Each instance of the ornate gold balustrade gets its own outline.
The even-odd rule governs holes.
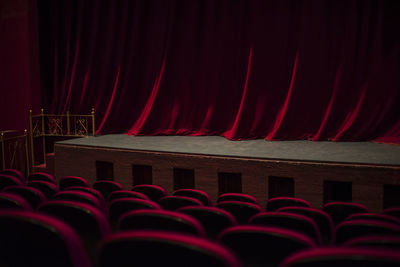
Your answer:
[[[66,139],[71,137],[86,137],[95,135],[95,111],[93,107],[90,114],[70,114],[69,111],[65,114],[45,114],[43,109],[41,109],[41,113],[36,115],[32,115],[32,110],[30,110],[30,134],[31,152],[32,166],[39,164],[35,159],[35,154],[37,154],[37,150],[35,149],[40,142],[42,147],[43,161],[44,165],[46,165],[46,138],[53,137],[61,137]]]

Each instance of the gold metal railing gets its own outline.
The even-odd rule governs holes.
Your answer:
[[[28,143],[29,145],[27,129],[23,131],[25,132],[21,135],[17,130],[7,130],[5,131],[0,131],[1,155],[1,169],[16,169],[21,171],[26,176],[30,174],[29,154],[28,149]]]
[[[70,114],[69,111],[65,114],[45,114],[42,108],[40,114],[33,115],[31,109],[29,114],[30,122],[30,134],[31,152],[32,166],[34,166],[38,163],[35,160],[35,149],[36,139],[41,138],[43,157],[43,162],[46,166],[46,137],[82,137],[95,136],[95,111],[92,107],[91,113],[83,115]]]

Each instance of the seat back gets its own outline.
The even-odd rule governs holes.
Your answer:
[[[252,196],[247,194],[239,193],[226,193],[221,195],[220,195],[217,200],[217,203],[225,201],[235,201],[248,202],[254,204],[259,204],[255,197]]]
[[[223,267],[239,267],[240,263],[232,253],[220,245],[206,240],[202,238],[174,233],[150,231],[128,231],[114,234],[105,240],[102,245],[100,251],[100,267],[110,267],[118,266],[123,267],[128,266],[132,266],[132,260],[136,266],[145,266],[149,267],[162,266],[181,266],[202,267],[206,266]]]
[[[53,196],[53,199],[58,200],[65,200],[74,201],[90,205],[96,208],[104,214],[105,214],[105,212],[103,206],[98,199],[94,196],[92,194],[81,191],[69,190],[63,190],[65,191],[60,191]]]
[[[276,197],[268,200],[266,206],[266,211],[276,211],[280,208],[285,207],[311,207],[311,204],[307,201],[299,198],[289,197]]]
[[[130,211],[146,209],[161,209],[161,207],[156,203],[152,201],[145,200],[134,198],[120,198],[122,199],[118,199],[111,201],[109,208],[109,218],[110,224],[113,230],[117,229],[117,224],[121,216],[126,213]]]
[[[327,267],[338,267],[336,266],[345,267],[391,267],[400,266],[400,256],[398,252],[377,250],[373,249],[357,248],[330,247],[328,248],[320,248],[299,252],[292,255],[285,259],[281,266],[284,267],[318,267],[322,266]]]
[[[6,169],[1,171],[0,170],[0,174],[4,174],[8,175],[13,176],[16,178],[17,178],[23,183],[25,183],[26,180],[24,175],[23,175],[21,171],[14,169]]]
[[[17,178],[11,175],[5,174],[0,174],[0,191],[9,186],[18,185],[22,185],[22,182]]]
[[[247,224],[250,218],[257,214],[261,212],[261,208],[258,205],[247,202],[235,201],[222,201],[224,202],[220,202],[215,206],[228,212],[235,218],[239,225],[240,224]]]
[[[178,209],[178,212],[183,213],[189,215],[197,220],[202,225],[206,232],[208,236],[213,239],[216,239],[221,232],[226,229],[233,226],[237,225],[236,219],[228,212],[224,210],[214,207],[195,207],[185,207]]]
[[[369,236],[364,236],[351,239],[347,241],[343,244],[344,246],[353,247],[363,247],[367,248],[384,249],[390,249],[399,250],[400,252],[400,236],[382,235],[367,235]]]
[[[363,205],[355,203],[347,202],[331,202],[324,205],[323,210],[324,211],[330,215],[335,225],[337,225],[342,222],[350,215],[358,213],[366,213],[370,212],[368,208]]]
[[[61,221],[55,218],[40,214],[24,211],[6,211],[2,210],[0,213],[0,266],[14,266],[18,267],[27,266],[46,266],[69,267],[85,267],[90,266],[90,264],[80,240],[76,233],[67,225]]]
[[[96,197],[104,207],[108,206],[103,196],[98,190],[91,188],[87,187],[73,186],[68,188],[69,191],[76,191],[85,192],[90,194]]]
[[[329,215],[325,212],[321,210],[315,208],[303,207],[285,207],[278,209],[278,211],[299,214],[303,215],[312,219],[318,226],[321,235],[322,243],[326,245],[330,244],[334,242],[334,232],[335,230],[333,222]]]
[[[160,187],[161,186],[154,185],[140,184],[142,185],[137,185],[132,188],[132,191],[134,191],[142,193],[149,197],[151,201],[158,202],[163,196],[164,198],[167,194],[164,188]]]
[[[160,205],[163,209],[168,210],[174,211],[180,208],[188,206],[203,206],[203,204],[198,200],[190,197],[178,196],[165,196],[158,201]]]
[[[37,180],[50,182],[56,184],[54,177],[50,174],[42,172],[34,172],[27,177],[27,181],[32,181]]]
[[[228,228],[220,234],[220,241],[234,252],[244,264],[244,266],[277,266],[284,258],[293,253],[300,250],[310,248],[315,246],[314,242],[311,239],[304,235],[290,230],[274,227],[243,225]]]
[[[0,210],[4,209],[9,210],[7,209],[24,210],[31,211],[32,209],[31,205],[25,199],[18,195],[11,193],[4,192],[0,192]]]
[[[385,235],[400,236],[400,226],[390,223],[378,221],[368,220],[349,220],[351,221],[346,221],[338,225],[336,229],[336,243],[340,244],[345,242],[353,238],[371,235]]]
[[[205,206],[211,206],[212,204],[211,199],[209,195],[203,191],[194,189],[181,189],[174,191],[172,195],[175,196],[181,196],[190,197],[199,200]]]
[[[69,187],[75,186],[88,187],[89,187],[89,183],[84,179],[82,177],[76,176],[65,176],[59,180],[59,186],[60,190],[63,190]]]
[[[345,221],[356,220],[372,220],[385,222],[392,223],[399,225],[400,225],[400,219],[396,218],[396,217],[384,214],[368,213],[355,213],[357,214],[353,214],[347,217]]]
[[[45,200],[46,200],[46,198],[42,192],[35,188],[24,185],[17,185],[13,186],[5,187],[4,192],[8,192],[20,196],[26,200],[34,210],[37,206]]]
[[[248,222],[253,225],[267,226],[284,228],[302,233],[307,236],[313,239],[317,244],[321,244],[321,239],[319,229],[316,223],[311,219],[303,215],[284,212],[261,212],[254,216]]]
[[[109,199],[110,202],[116,199],[125,198],[136,198],[146,200],[150,200],[145,194],[138,192],[131,191],[127,190],[117,190],[119,191],[115,191],[110,194]]]
[[[203,228],[197,220],[187,215],[176,212],[164,210],[138,210],[124,213],[120,219],[118,225],[118,230],[156,230],[177,232],[201,236],[205,236],[205,232]]]
[[[103,180],[99,181],[97,181],[93,184],[93,188],[99,191],[103,196],[106,201],[108,201],[109,195],[113,192],[119,190],[123,190],[123,188],[121,184],[117,182],[113,181]]]
[[[45,196],[48,199],[52,198],[58,191],[58,187],[53,183],[44,181],[36,180],[35,180],[27,183],[28,186],[35,188],[42,192]]]
[[[42,204],[38,207],[38,211],[58,218],[66,223],[70,226],[77,232],[81,239],[92,263],[95,263],[97,248],[101,240],[111,233],[110,228],[107,218],[100,211],[92,206],[83,203],[63,200],[52,200]]]
[[[392,216],[397,218],[400,219],[400,208],[398,207],[394,207],[392,208],[388,208],[383,211],[384,214]]]

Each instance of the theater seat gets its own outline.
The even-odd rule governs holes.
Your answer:
[[[163,197],[165,197],[167,194],[164,188],[160,187],[161,186],[153,185],[144,184],[140,185],[137,185],[132,188],[132,191],[134,191],[142,193],[148,196],[152,201],[157,202]]]
[[[278,209],[278,211],[287,212],[304,215],[314,220],[315,223],[317,224],[320,231],[321,237],[323,244],[327,245],[333,243],[334,243],[334,232],[335,230],[333,222],[330,216],[325,212],[321,210],[315,208],[303,207],[285,207]]]
[[[222,209],[214,207],[202,207],[185,207],[178,209],[178,212],[186,214],[191,216],[199,221],[205,230],[208,236],[213,239],[216,239],[221,232],[229,227],[237,225],[236,219],[228,212]]]
[[[311,207],[311,205],[309,202],[299,198],[289,197],[276,197],[268,200],[266,206],[266,211],[276,211],[280,208],[285,207]]]
[[[234,252],[244,264],[242,265],[245,267],[278,266],[283,259],[289,255],[297,251],[309,248],[314,247],[315,243],[308,237],[300,233],[282,228],[261,226],[245,225],[240,225],[229,228],[222,232],[220,236],[220,241]]]
[[[265,226],[278,227],[287,229],[299,232],[313,239],[316,244],[321,244],[321,239],[319,229],[316,223],[311,219],[303,215],[285,212],[261,212],[252,217],[249,221],[249,224],[256,225]]]
[[[355,213],[357,214],[353,214],[347,217],[345,221],[356,220],[372,220],[385,222],[392,223],[396,224],[400,226],[400,219],[396,218],[396,217],[384,214],[368,213]]]
[[[167,196],[160,199],[159,202],[160,205],[163,209],[168,210],[174,211],[180,208],[188,206],[203,206],[203,204],[198,200],[190,197],[178,196]]]
[[[201,201],[204,206],[211,206],[212,204],[211,199],[209,195],[203,191],[195,189],[180,189],[175,191],[174,191],[172,195],[175,196],[181,196],[190,197],[198,200]]]
[[[75,186],[88,187],[89,187],[89,183],[84,179],[82,177],[76,176],[64,176],[64,177],[60,179],[59,186],[60,190],[63,190],[69,187]]]
[[[24,176],[19,170],[13,169],[7,169],[0,171],[0,174],[4,174],[13,176],[20,180],[23,183],[25,183],[26,180]]]
[[[118,225],[118,230],[156,230],[177,232],[195,235],[205,237],[205,232],[203,228],[197,220],[187,215],[180,213],[172,211],[162,210],[138,210],[124,213],[120,219]]]
[[[340,244],[345,242],[353,238],[371,235],[385,235],[400,236],[400,226],[396,225],[396,224],[378,221],[370,220],[351,220],[343,222],[337,226],[336,231],[336,243]]]
[[[388,208],[383,211],[384,214],[392,216],[397,218],[400,219],[400,207],[395,207],[391,208]]]
[[[118,222],[121,216],[126,213],[130,211],[146,209],[161,209],[161,207],[156,203],[152,201],[145,200],[134,198],[120,198],[122,199],[118,199],[111,201],[109,208],[109,221],[112,229],[115,230],[117,227]]]
[[[22,210],[31,211],[32,209],[31,205],[25,199],[18,195],[10,193],[4,192],[0,192],[0,210],[3,209]]]
[[[18,185],[22,185],[22,182],[17,178],[11,175],[5,174],[0,174],[0,191],[9,186]]]
[[[35,208],[44,201],[47,200],[45,196],[42,192],[35,188],[24,185],[17,185],[13,186],[9,186],[7,187],[2,191],[18,195],[25,199],[30,205],[33,209],[37,209]]]
[[[29,181],[27,185],[31,187],[35,188],[42,192],[46,197],[48,199],[52,198],[58,191],[58,187],[53,183],[44,181],[36,180],[32,181]]]
[[[367,248],[384,249],[394,249],[400,251],[400,236],[384,235],[368,235],[370,236],[366,236],[354,238],[347,241],[343,244],[343,246],[352,247],[363,247]]]
[[[225,201],[235,201],[248,202],[254,204],[259,204],[255,197],[252,196],[247,194],[237,193],[227,193],[220,195],[217,200],[217,204],[218,203]]]
[[[119,191],[115,191],[110,194],[109,199],[110,202],[117,199],[124,198],[134,198],[146,200],[150,200],[145,194],[138,192],[131,191],[127,190],[117,190]]]
[[[89,193],[81,191],[69,190],[65,190],[57,193],[53,196],[53,199],[58,200],[65,200],[74,201],[90,205],[95,208],[102,212],[103,214],[107,216],[106,210],[104,210],[104,206],[102,204],[96,197]]]
[[[235,256],[227,249],[216,243],[208,241],[202,238],[173,233],[153,231],[128,231],[114,234],[107,238],[103,243],[100,249],[100,254],[99,267],[113,267],[144,266],[148,267],[171,266],[210,267],[237,267],[241,266]]]
[[[332,202],[325,204],[323,207],[323,211],[324,211],[330,215],[335,225],[337,225],[342,222],[350,215],[358,213],[367,213],[371,211],[368,208],[363,205],[357,203],[345,202]]]
[[[119,190],[123,190],[123,188],[121,184],[117,182],[112,181],[102,180],[103,181],[98,181],[93,184],[93,188],[99,191],[103,196],[106,201],[108,201],[109,195],[113,192]]]
[[[101,240],[111,233],[108,221],[104,215],[97,209],[89,205],[83,203],[63,200],[53,200],[42,204],[38,207],[38,211],[58,218],[66,223],[76,231],[81,239],[86,250],[93,264],[95,263],[97,252],[97,248]]]
[[[398,252],[377,250],[373,249],[355,248],[332,247],[330,248],[321,248],[304,251],[296,253],[285,259],[281,266],[282,267],[355,267],[393,267],[400,266],[400,255]]]
[[[248,202],[234,201],[224,201],[217,204],[216,207],[224,210],[230,213],[235,218],[239,225],[240,224],[247,224],[250,218],[262,211],[259,205],[253,204]]]
[[[48,216],[31,212],[23,211],[7,211],[1,210],[0,215],[0,266],[26,267],[27,266],[46,266],[69,267],[87,267],[91,266],[87,256],[80,240],[76,233],[67,225],[58,219]]]
[[[33,181],[37,180],[50,182],[56,184],[54,177],[50,174],[42,172],[36,172],[31,174],[27,177],[27,181]]]
[[[90,194],[96,197],[104,207],[105,209],[107,205],[107,204],[103,196],[98,190],[91,188],[87,187],[73,186],[68,188],[69,191],[76,191],[85,192]]]

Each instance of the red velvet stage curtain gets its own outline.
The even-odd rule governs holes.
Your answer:
[[[320,0],[292,1],[205,0],[189,1],[166,0],[152,1],[70,1],[40,0],[39,5],[41,67],[44,101],[52,112],[89,112],[91,107],[96,107],[99,133],[123,132],[134,135],[221,135],[233,140],[259,138],[274,140],[310,139],[315,140],[371,140],[400,143],[400,8],[399,1],[324,1]]]

